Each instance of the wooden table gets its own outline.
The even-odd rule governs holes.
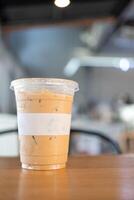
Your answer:
[[[87,200],[134,200],[134,155],[128,155],[124,156],[106,156],[84,157],[73,157],[69,158],[69,161],[66,169],[51,171],[37,171],[21,170],[19,160],[16,158],[0,158],[0,200],[12,200],[16,199],[21,200],[71,200]]]

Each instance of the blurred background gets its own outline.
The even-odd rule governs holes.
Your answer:
[[[18,156],[18,145],[17,134],[14,130],[12,133],[4,133],[4,131],[17,129],[15,100],[13,92],[9,88],[11,80],[23,77],[53,77],[71,79],[77,81],[80,86],[80,90],[76,95],[73,109],[72,126],[70,148],[70,154],[87,154],[92,155],[106,153],[134,153],[134,1],[130,0],[50,0],[18,0],[0,0],[0,91],[0,156]]]

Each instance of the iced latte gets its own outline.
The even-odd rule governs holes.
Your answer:
[[[78,88],[77,83],[73,81],[58,79],[34,79],[20,79],[13,81],[11,85],[15,90],[17,109],[18,125],[20,145],[20,157],[23,168],[29,169],[42,170],[46,170],[64,168],[67,160],[69,139],[71,116],[72,105],[74,93]]]

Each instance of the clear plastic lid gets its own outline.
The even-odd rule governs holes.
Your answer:
[[[79,90],[79,86],[77,82],[70,80],[65,79],[47,78],[25,78],[21,79],[18,79],[11,82],[11,84],[10,88],[13,90],[21,90],[36,91],[41,90],[41,91],[45,89],[50,89],[50,90],[73,93]]]

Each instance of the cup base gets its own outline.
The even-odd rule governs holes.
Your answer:
[[[34,170],[53,170],[65,168],[67,166],[64,164],[55,164],[51,165],[53,164],[49,165],[36,165],[26,164],[22,163],[22,167],[23,169]]]

